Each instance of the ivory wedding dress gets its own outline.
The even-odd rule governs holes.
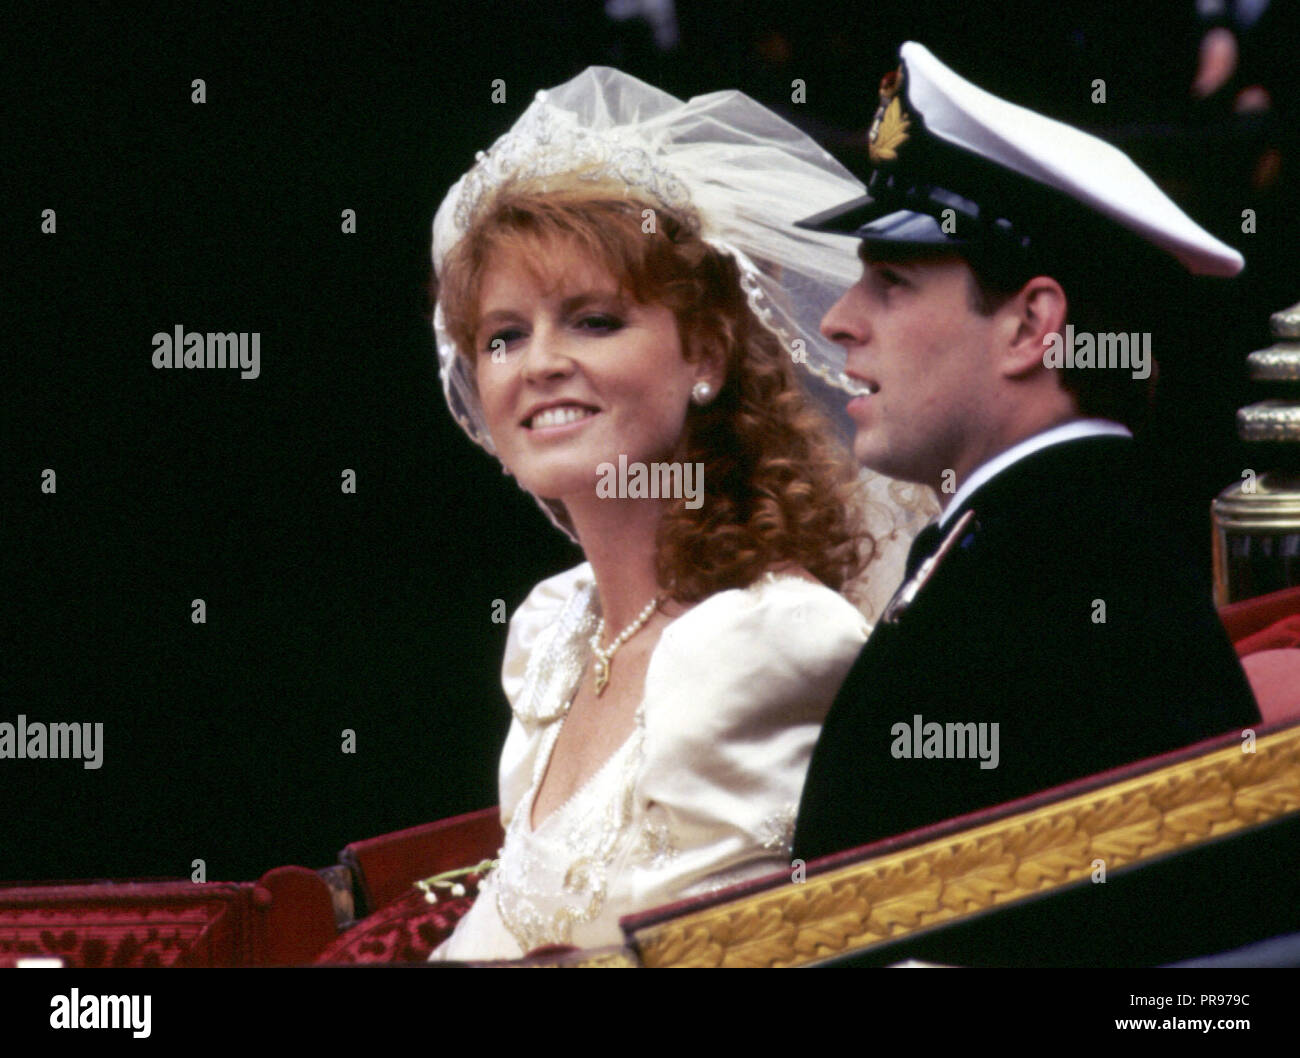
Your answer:
[[[805,773],[823,719],[869,631],[864,615],[837,593],[802,578],[769,574],[748,588],[717,592],[665,627],[649,661],[633,734],[569,800],[532,828],[532,805],[590,650],[589,641],[597,620],[592,569],[586,563],[539,584],[511,620],[502,680],[514,715],[500,763],[500,807],[506,835],[497,867],[484,881],[474,906],[431,959],[515,959],[542,945],[569,944],[585,948],[622,942],[619,917],[790,867],[790,840]]]

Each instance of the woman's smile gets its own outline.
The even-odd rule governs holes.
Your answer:
[[[522,424],[524,428],[535,434],[550,434],[585,422],[599,413],[599,409],[576,403],[563,403],[561,404],[549,404],[538,410],[531,412],[524,420]]]

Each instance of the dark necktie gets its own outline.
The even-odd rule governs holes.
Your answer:
[[[915,538],[909,550],[905,568],[905,580],[911,578],[924,560],[932,555],[938,548],[942,541],[946,531],[936,522],[928,525],[921,530]]]

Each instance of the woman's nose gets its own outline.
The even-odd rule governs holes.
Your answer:
[[[572,371],[573,363],[567,348],[565,336],[560,329],[543,323],[535,328],[527,342],[523,358],[523,371],[528,378],[543,378],[566,374]]]

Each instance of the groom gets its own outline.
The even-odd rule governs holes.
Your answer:
[[[846,351],[846,371],[866,393],[850,402],[858,461],[882,473],[934,487],[945,509],[911,548],[907,577],[866,644],[829,714],[811,763],[796,826],[794,856],[810,859],[931,824],[1260,721],[1244,674],[1201,584],[1151,522],[1134,462],[1131,426],[1142,416],[1153,379],[1151,335],[1137,320],[1179,268],[1194,274],[1233,275],[1243,266],[1241,256],[1192,222],[1128,158],[1094,137],[990,95],[962,79],[919,44],[906,44],[898,72],[886,76],[869,137],[873,165],[867,196],[800,224],[856,237],[864,275],[823,318],[822,332]]]

